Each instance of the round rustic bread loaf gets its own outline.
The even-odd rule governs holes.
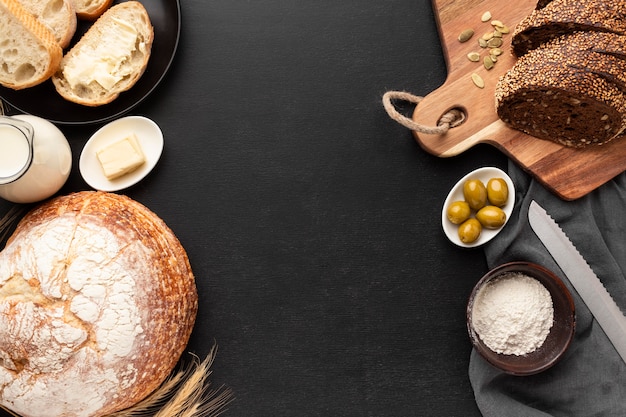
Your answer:
[[[80,192],[50,200],[36,208],[24,217],[0,254],[0,404],[25,417],[78,417],[101,416],[132,406],[156,389],[173,370],[189,339],[197,313],[197,293],[193,274],[185,251],[174,234],[158,216],[136,201],[121,195],[99,192]]]

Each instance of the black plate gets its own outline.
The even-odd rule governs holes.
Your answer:
[[[154,28],[154,39],[150,58],[146,70],[142,76],[132,88],[122,94],[111,103],[97,107],[82,106],[63,99],[56,91],[51,81],[49,80],[37,86],[17,91],[0,86],[0,97],[8,104],[19,112],[30,114],[44,118],[54,123],[63,124],[92,124],[105,122],[118,117],[132,109],[141,102],[153,91],[163,78],[170,66],[175,55],[180,35],[181,25],[180,0],[146,0],[142,2],[148,13]],[[79,40],[83,33],[91,26],[90,22],[79,22],[78,27],[70,47]],[[123,2],[123,0],[117,0],[115,4]]]

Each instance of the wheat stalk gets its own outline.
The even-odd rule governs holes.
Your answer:
[[[210,389],[210,383],[208,379],[211,373],[210,369],[218,349],[214,346],[204,360],[200,362],[198,357],[194,355],[191,364],[186,368],[175,373],[154,392],[145,399],[128,409],[112,414],[106,417],[216,417],[222,414],[233,399],[233,394],[230,389],[223,387],[216,389]]]
[[[28,209],[24,206],[14,205],[9,210],[0,220],[0,242],[4,241],[11,228],[22,214]]]

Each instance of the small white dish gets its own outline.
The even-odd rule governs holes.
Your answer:
[[[505,172],[498,168],[494,167],[483,167],[469,173],[459,180],[450,191],[443,205],[441,219],[443,230],[450,241],[459,246],[468,248],[480,246],[488,242],[496,236],[506,225],[512,213],[515,200],[515,190],[514,185],[511,179]],[[455,201],[464,200],[463,191],[463,185],[467,179],[479,179],[486,185],[490,178],[503,178],[507,184],[509,193],[507,202],[502,208],[506,215],[506,219],[504,225],[498,229],[491,229],[483,228],[481,233],[478,239],[471,243],[462,243],[458,235],[458,226],[449,221],[446,212],[449,205]]]
[[[164,143],[162,131],[154,121],[142,116],[129,116],[110,122],[102,127],[92,135],[85,145],[81,153],[79,163],[79,169],[83,178],[89,186],[97,190],[110,192],[117,191],[127,188],[137,183],[150,173],[160,158],[163,150]],[[98,150],[126,137],[134,133],[135,134],[146,159],[145,163],[132,172],[112,180],[106,178],[96,154]]]

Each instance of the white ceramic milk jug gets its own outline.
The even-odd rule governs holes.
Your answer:
[[[65,183],[71,171],[72,161],[71,149],[67,140],[61,131],[52,123],[44,119],[30,115],[16,115],[14,116],[0,116],[0,197],[6,200],[17,203],[30,203],[43,200],[55,194]]]

